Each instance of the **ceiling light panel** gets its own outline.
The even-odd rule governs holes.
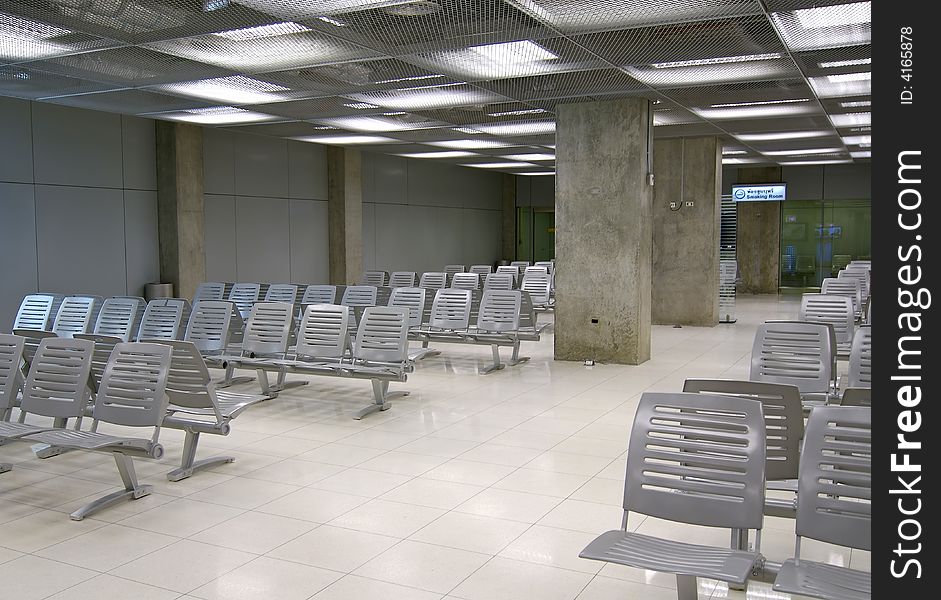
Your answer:
[[[828,5],[783,12],[776,12],[771,15],[772,21],[791,51],[802,51],[865,44],[871,41],[871,2],[856,2],[847,4]]]
[[[836,114],[829,116],[835,127],[845,127],[864,126],[871,125],[871,112],[862,112],[858,113]]]
[[[553,176],[557,173],[554,171],[533,171],[529,172],[517,172],[512,174],[516,175],[533,176]]]
[[[289,19],[297,19],[314,18],[320,16],[335,16],[350,12],[383,6],[406,3],[413,0],[238,0],[238,3],[264,13],[270,14],[280,18]]]
[[[484,139],[466,139],[462,140],[447,140],[428,142],[431,145],[444,148],[463,149],[470,150],[491,149],[509,147],[510,144],[496,140]]]
[[[478,163],[462,164],[462,166],[491,169],[510,169],[530,166],[535,167],[538,165],[523,163],[525,162],[493,162],[491,163]]]
[[[842,139],[844,143],[849,146],[850,145],[868,146],[871,145],[871,135],[858,135],[856,136],[844,136]]]
[[[717,57],[701,60],[717,61],[706,64],[669,67],[656,66],[670,63],[656,63],[644,66],[627,66],[626,71],[639,81],[655,88],[667,88],[719,84],[758,80],[786,79],[796,75],[791,61],[776,54],[765,55],[744,55],[729,57]],[[681,65],[694,61],[682,61],[671,64]],[[753,58],[757,56],[764,56],[768,58]]]
[[[750,0],[661,0],[653,4],[647,0],[591,0],[576,2],[569,0],[509,0],[514,4],[536,17],[567,33],[577,33],[632,28],[672,22],[681,22],[712,19],[760,13],[760,8]]]
[[[321,118],[313,119],[317,122],[355,131],[370,132],[391,132],[442,126],[443,123],[431,121],[423,121],[419,118],[413,119],[378,115],[376,116],[348,117],[330,118]]]
[[[858,151],[854,152],[851,152],[850,155],[854,158],[871,158],[871,151]]]
[[[329,136],[318,136],[313,135],[309,136],[300,136],[292,138],[300,141],[311,142],[323,144],[344,146],[349,145],[388,144],[393,144],[399,141],[394,139],[380,136],[345,135]]]
[[[767,159],[751,157],[745,157],[741,158],[735,157],[730,158],[723,158],[721,163],[725,165],[744,164],[755,164],[768,163]]]
[[[647,88],[618,69],[590,69],[570,72],[474,82],[476,86],[488,89],[504,96],[522,100],[538,100],[641,91]]]
[[[833,132],[820,130],[821,131],[792,131],[759,133],[744,133],[735,135],[736,138],[744,142],[757,142],[772,141],[793,140],[810,139],[833,136]]]
[[[170,93],[199,98],[230,104],[258,104],[283,101],[290,98],[284,92],[290,92],[289,88],[239,75],[228,77],[186,82],[157,86],[157,89]]]
[[[763,104],[752,106],[701,109],[695,108],[691,110],[704,119],[713,120],[736,120],[775,117],[784,117],[814,114],[820,114],[820,109],[816,104],[806,103],[787,103],[783,104]]]
[[[363,93],[359,94],[351,94],[350,97],[363,102],[373,103],[383,107],[402,110],[423,110],[498,102],[503,102],[507,99],[498,95],[466,85],[449,84],[440,86],[420,87]]]
[[[806,155],[829,154],[839,154],[845,151],[840,148],[805,148],[803,149],[787,150],[765,151],[761,152],[766,156],[797,156]]]
[[[700,120],[688,111],[684,110],[669,109],[667,110],[654,110],[653,119],[654,126],[660,127],[665,126],[686,124],[698,122]]]
[[[437,152],[428,152],[412,153],[398,154],[398,156],[409,158],[444,159],[463,158],[478,156],[480,155],[470,152],[462,151],[441,151]]]
[[[785,161],[777,163],[783,166],[813,166],[822,165],[845,164],[851,163],[854,161],[847,159],[836,159],[832,160],[817,160],[795,161]]]
[[[282,83],[294,89],[316,90],[330,95],[353,94],[374,91],[460,83],[454,79],[405,62],[397,59],[387,58],[342,63],[265,73],[265,79]]]
[[[309,30],[296,31],[283,26],[271,29],[251,28],[188,38],[174,39],[151,43],[146,46],[161,52],[242,72],[253,73],[311,66],[326,63],[361,59],[375,56],[371,52]]]
[[[512,160],[527,162],[546,161],[554,161],[556,157],[554,154],[531,153],[529,154],[518,154],[501,156],[504,158]]]
[[[373,105],[359,104],[342,97],[333,96],[327,97],[285,101],[279,100],[268,103],[254,105],[254,109],[259,111],[299,120],[309,120],[325,118],[352,116],[365,116],[378,115],[386,109]]]
[[[267,114],[250,111],[234,107],[221,106],[206,108],[202,108],[170,113],[153,114],[153,118],[163,118],[200,124],[211,125],[234,124],[258,122],[277,119],[277,117]]]
[[[524,136],[554,133],[556,128],[555,121],[535,121],[530,122],[491,124],[474,125],[473,128],[485,133],[497,136]]]
[[[145,90],[125,89],[99,93],[80,94],[44,99],[53,103],[86,109],[133,115],[188,110],[210,107],[214,104],[195,99],[177,97]]]
[[[817,96],[821,98],[853,96],[866,96],[871,95],[871,72],[835,75],[819,77],[810,77],[809,82]]]
[[[112,85],[64,76],[18,66],[0,67],[0,95],[29,99],[36,99],[45,97],[103,91],[113,89]]]
[[[480,45],[431,53],[419,54],[407,57],[408,61],[426,65],[430,68],[462,78],[468,81],[503,79],[544,75],[549,73],[571,71],[597,65],[597,59],[593,59],[578,50],[569,48],[570,44],[566,44],[564,40],[517,40],[517,41]],[[579,55],[574,59],[564,54],[560,49],[550,47],[550,43],[564,47],[569,55]]]

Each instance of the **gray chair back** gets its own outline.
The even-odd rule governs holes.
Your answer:
[[[353,356],[355,360],[369,362],[400,363],[406,362],[408,358],[408,332],[409,308],[402,306],[370,307],[365,310],[357,333],[353,349]]]
[[[480,288],[480,274],[471,272],[473,273],[458,273],[453,276],[450,284],[450,288],[458,289],[475,290]],[[490,275],[488,273],[483,275]]]
[[[790,321],[776,321],[761,324],[757,329],[751,355],[750,380],[797,385],[802,394],[828,392],[832,374],[834,350],[831,341],[831,329],[827,324]]]
[[[132,342],[116,344],[103,375],[94,407],[93,416],[96,422],[103,422],[130,427],[153,427],[157,430],[165,417],[168,401],[165,391],[171,359],[171,349],[167,344]]]
[[[533,304],[537,306],[543,306],[549,304],[551,283],[548,273],[535,273],[527,272],[523,278],[521,289],[526,291],[530,294]]]
[[[492,289],[499,290],[512,290],[515,286],[515,277],[510,273],[504,273],[498,272],[487,276],[484,283],[484,290],[488,290]]]
[[[746,398],[685,393],[647,393],[641,397],[635,416],[629,442],[623,509],[664,519],[705,526],[745,529],[761,529],[763,520],[765,453],[765,423],[760,402]]]
[[[526,268],[530,266],[530,261],[511,261],[509,266],[514,266],[518,268],[522,272],[524,272]]]
[[[301,302],[303,304],[334,304],[336,301],[336,285],[308,285],[305,290]]]
[[[237,283],[232,286],[227,299],[235,304],[242,319],[247,319],[250,314],[252,306],[254,303],[259,301],[260,295],[260,284],[256,283]]]
[[[289,344],[294,322],[293,318],[294,306],[292,302],[259,302],[254,304],[251,310],[251,314],[247,322],[242,343],[242,354],[252,353],[257,355],[276,354],[283,354],[287,351]]]
[[[473,265],[468,269],[468,273],[472,273],[476,274],[481,277],[489,274],[493,272],[492,265]]]
[[[268,288],[265,294],[265,302],[281,302],[294,303],[297,298],[298,286],[293,284],[271,284]]]
[[[137,334],[144,311],[146,303],[142,297],[118,296],[105,299],[103,303],[93,332],[96,334],[118,338],[123,342],[131,341]]]
[[[433,302],[429,325],[435,328],[457,330],[467,329],[469,325],[472,297],[472,291],[468,289],[445,288],[437,291]]]
[[[856,388],[869,388],[872,384],[872,362],[871,325],[862,325],[857,331],[853,341],[850,353],[848,386]]]
[[[419,287],[430,289],[439,289],[446,288],[448,283],[449,274],[440,272],[426,272],[421,275]]]
[[[389,287],[394,288],[408,287],[410,288],[415,286],[416,276],[416,272],[404,272],[400,271],[391,273],[388,284]]]
[[[60,337],[68,338],[77,333],[88,333],[92,331],[102,304],[102,298],[95,296],[66,296],[62,301],[55,319],[52,330]]]
[[[203,282],[197,286],[193,299],[193,303],[204,300],[225,300],[226,284],[223,282]]]
[[[305,357],[338,359],[345,356],[348,345],[349,330],[351,321],[350,310],[347,306],[328,304],[313,304],[306,307],[297,336],[296,355]]]
[[[757,400],[762,403],[763,413],[765,420],[766,460],[765,471],[767,481],[774,481],[796,479],[798,475],[801,443],[804,430],[804,422],[800,391],[793,385],[737,380],[707,379],[686,379],[683,391],[688,392],[735,396]]]
[[[867,301],[870,295],[870,272],[869,268],[858,266],[850,266],[838,273],[838,279],[849,278],[853,278],[859,280],[863,304]]]
[[[372,271],[365,271],[360,281],[360,285],[365,286],[382,287],[386,285],[387,281],[387,273],[384,271],[378,271],[374,270]]]
[[[141,340],[146,343],[158,343],[166,345],[172,348],[170,366],[167,377],[165,391],[169,399],[169,404],[192,409],[201,409],[212,410],[218,414],[219,410],[216,401],[214,384],[204,360],[195,344],[189,341],[173,340]]]
[[[30,370],[23,388],[21,404],[21,422],[25,413],[57,418],[79,418],[83,417],[88,397],[88,384],[94,347],[94,342],[87,340],[55,337],[42,339],[30,365]]]
[[[521,299],[521,293],[517,290],[485,290],[479,308],[477,322],[477,330],[483,332],[515,332],[519,330]]]
[[[420,327],[422,323],[426,296],[427,291],[423,288],[409,287],[397,287],[392,290],[388,306],[403,306],[409,308],[409,328],[415,328]]]
[[[188,322],[191,309],[189,304],[185,299],[171,298],[152,299],[147,305],[142,318],[137,338],[141,340],[146,339],[154,340],[156,339],[177,340],[181,339],[185,333],[185,327]]]
[[[850,297],[855,315],[860,315],[862,304],[862,297],[859,279],[843,277],[843,279],[832,277],[823,279],[821,290],[822,294]]]
[[[870,387],[860,388],[848,387],[843,391],[840,402],[840,406],[858,406],[871,407],[871,395],[872,391]]]
[[[378,291],[376,286],[368,285],[360,285],[356,286],[348,286],[344,291],[340,305],[355,307],[364,307],[375,306],[377,301]]]
[[[25,342],[25,338],[10,334],[0,334],[0,420],[8,420],[9,412],[13,407],[18,392],[22,384],[22,373],[21,368],[22,356]]]
[[[230,332],[233,314],[237,310],[231,301],[218,301],[204,300],[195,303],[186,330],[184,339],[193,342],[202,353],[221,353],[229,344]]]
[[[828,543],[866,550],[871,550],[871,409],[864,407],[826,406],[814,408],[809,415],[801,459],[798,489],[796,532],[799,537],[807,537]]]
[[[63,298],[59,295],[51,294],[31,294],[24,296],[14,320],[13,329],[51,330],[53,322]]]
[[[799,320],[808,322],[827,323],[831,325],[838,345],[848,345],[852,342],[855,331],[855,315],[851,298],[844,296],[839,296],[828,294],[803,294],[799,311]]]

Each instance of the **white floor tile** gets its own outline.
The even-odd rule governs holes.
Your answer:
[[[427,472],[422,476],[427,478],[483,486],[490,486],[514,471],[516,467],[455,459],[447,462]]]
[[[191,595],[208,600],[305,600],[340,578],[343,574],[314,567],[267,557],[260,557],[233,570],[193,591]]]
[[[180,595],[176,592],[105,574],[102,574],[64,590],[48,598],[47,600],[93,600],[116,599],[155,600],[176,600]]]
[[[183,540],[117,568],[110,574],[142,583],[183,593],[188,593],[205,584],[254,559],[256,555],[188,540]]]
[[[260,512],[320,523],[325,523],[367,502],[367,498],[360,496],[311,488],[305,488],[255,509]]]
[[[454,510],[489,517],[499,518],[530,523],[535,523],[561,502],[560,498],[514,491],[488,488],[476,496],[463,503]]]
[[[252,509],[298,490],[300,486],[271,482],[266,482],[262,484],[255,480],[244,477],[239,477],[205,489],[188,496],[189,499],[243,509]]]
[[[347,575],[313,597],[314,600],[440,600],[440,594],[353,575]]]
[[[340,572],[349,573],[399,542],[399,538],[395,538],[371,533],[327,525],[323,525],[284,544],[270,552],[269,556]]]
[[[315,523],[281,516],[252,511],[247,512],[191,536],[193,540],[214,545],[256,554],[264,554],[277,548],[317,526]]]
[[[120,521],[121,525],[179,537],[187,537],[216,525],[243,513],[244,510],[182,498],[170,502]]]
[[[569,496],[587,482],[590,479],[586,476],[524,468],[521,468],[494,484],[493,488],[510,490],[563,498]]]
[[[386,473],[360,468],[351,468],[312,484],[314,488],[362,496],[370,498],[379,496],[397,487],[410,480],[409,476],[400,475],[392,473]]]
[[[429,524],[414,534],[408,539],[454,548],[493,555],[499,552],[528,529],[530,525],[526,523],[457,512],[449,512]]]
[[[405,540],[354,571],[358,575],[433,592],[447,593],[488,561],[488,555]]]
[[[305,460],[287,459],[245,474],[244,477],[255,480],[300,486],[307,486],[338,473],[346,468],[342,466],[316,462]]]
[[[119,525],[108,525],[38,551],[36,555],[85,568],[100,571],[109,571],[121,565],[176,542],[178,538],[142,530],[135,529]]]
[[[521,561],[541,564],[593,574],[597,573],[603,565],[599,562],[579,558],[578,554],[597,536],[592,534],[556,528],[534,525],[500,552],[498,556]]]
[[[377,499],[369,502],[332,520],[330,524],[335,526],[400,538],[407,537],[443,514],[445,510]]]
[[[354,466],[384,453],[383,449],[369,448],[337,443],[331,443],[300,454],[295,458],[346,467]]]
[[[447,458],[434,456],[395,451],[391,451],[360,464],[357,468],[407,476],[418,476],[434,468],[447,461]]]
[[[591,579],[591,575],[553,567],[528,563],[498,557],[492,559],[482,568],[462,582],[457,588],[452,591],[451,595],[469,600],[517,600],[523,598],[538,598],[542,600],[570,600],[576,598]]]
[[[59,512],[44,510],[26,515],[19,519],[0,525],[0,545],[15,550],[26,553],[31,553],[89,532],[102,527],[105,523],[91,519],[86,519],[82,521],[71,521],[67,515]]]
[[[454,508],[483,490],[482,486],[459,483],[421,477],[417,477],[386,493],[381,497],[387,500],[449,510]]]
[[[62,591],[91,578],[99,574],[93,571],[34,556],[24,555],[24,556],[0,565],[0,581],[2,581],[2,593],[5,598],[20,600],[39,600]]]

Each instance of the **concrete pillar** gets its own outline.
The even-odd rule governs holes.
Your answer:
[[[201,126],[157,120],[155,128],[158,199],[158,227],[161,282],[174,284],[174,293],[177,297],[192,298],[198,285],[205,280],[203,165],[203,139]]]
[[[781,211],[779,202],[743,202],[737,204],[737,259],[742,283],[737,288],[739,292],[755,294],[768,293],[777,293],[779,282],[781,247],[780,249]],[[781,167],[755,167],[739,169],[737,180],[739,184],[758,183],[775,183],[783,181]]]
[[[651,315],[653,324],[677,324],[713,327],[718,321],[720,208],[721,204],[721,159],[722,145],[717,137],[659,139],[654,143],[653,236],[652,299]]]
[[[363,272],[362,203],[362,185],[361,181],[362,165],[360,150],[336,147],[328,147],[326,151],[327,158],[328,192],[329,262],[329,275],[330,283],[336,285],[349,285],[358,283]]]
[[[631,98],[611,101],[559,105],[557,114],[556,151],[556,269],[555,358],[562,360],[592,360],[624,364],[639,364],[650,358],[651,262],[652,243],[650,170],[648,144],[652,133],[650,104],[646,99]]]

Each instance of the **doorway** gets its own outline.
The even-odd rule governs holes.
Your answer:
[[[553,207],[518,207],[517,222],[517,237],[516,260],[527,260],[531,263],[539,261],[548,261],[555,258],[555,212]]]

